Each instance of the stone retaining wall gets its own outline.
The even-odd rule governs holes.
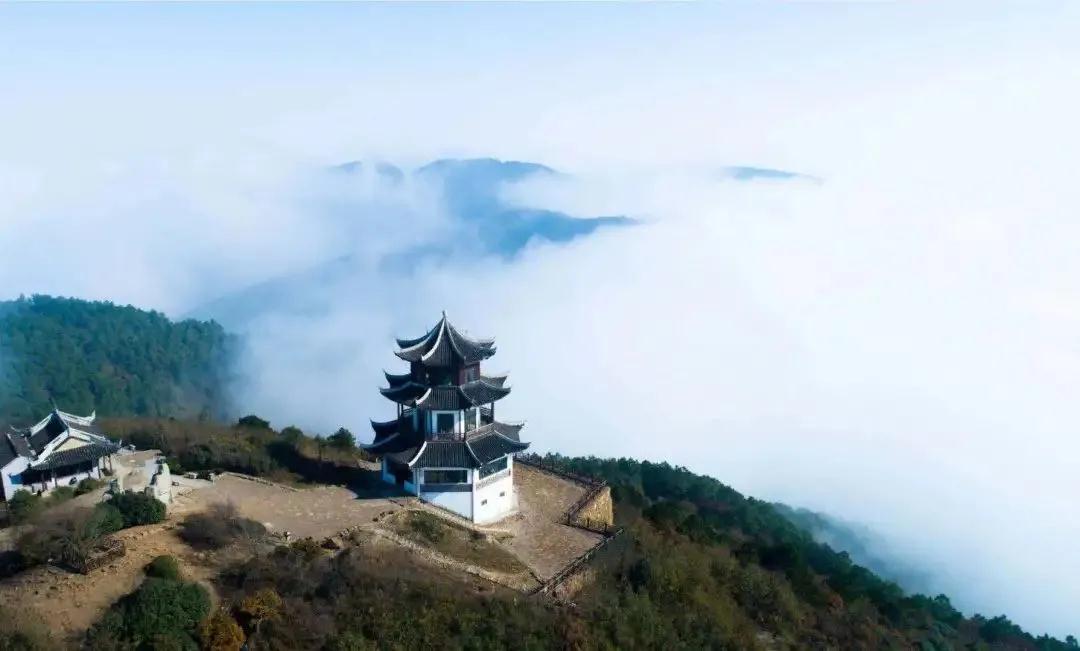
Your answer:
[[[591,530],[603,532],[612,527],[614,523],[613,505],[610,486],[602,485],[595,488],[587,499],[572,513],[568,514],[568,521],[572,524]]]

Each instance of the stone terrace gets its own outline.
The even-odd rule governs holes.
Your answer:
[[[589,490],[579,483],[548,473],[522,463],[514,464],[514,482],[519,514],[496,526],[513,534],[512,538],[505,542],[506,546],[543,580],[548,580],[603,539],[599,534],[562,524],[564,513]]]

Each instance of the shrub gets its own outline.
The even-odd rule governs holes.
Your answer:
[[[244,598],[238,611],[257,624],[263,620],[275,618],[279,616],[284,605],[283,601],[279,594],[271,588],[264,588]]]
[[[327,438],[329,445],[336,449],[344,451],[350,451],[356,448],[354,435],[347,428],[341,428]]]
[[[182,574],[178,560],[174,556],[168,555],[161,555],[153,559],[145,568],[145,573],[149,577],[179,581],[182,579]]]
[[[242,629],[226,610],[220,609],[215,612],[200,625],[200,638],[203,648],[212,651],[238,651],[242,648],[245,641],[245,637]]]
[[[116,532],[124,528],[124,518],[121,512],[112,504],[106,502],[97,504],[94,508],[94,523],[98,535],[101,536]]]
[[[25,532],[16,542],[16,547],[26,565],[30,566],[50,562],[60,562],[73,567],[79,567],[88,555],[98,544],[103,536],[122,528],[122,518],[116,509],[107,504],[100,504],[92,509],[85,508],[65,513],[42,515],[32,528]]]
[[[270,425],[269,421],[262,419],[255,415],[248,415],[240,418],[238,421],[238,426],[255,428],[258,429],[270,429]]]
[[[126,492],[113,496],[109,502],[122,514],[125,527],[159,523],[165,519],[166,511],[165,505],[154,497],[143,493]]]
[[[432,543],[437,543],[442,541],[445,536],[445,525],[434,516],[424,512],[416,511],[408,514],[407,526],[409,532]]]
[[[181,526],[180,537],[195,547],[216,549],[238,542],[255,542],[264,538],[266,533],[265,527],[259,522],[240,516],[233,504],[214,504],[205,512],[193,514],[187,517]]]
[[[11,498],[8,502],[9,517],[13,524],[23,524],[29,521],[39,514],[44,509],[44,505],[40,496],[25,490],[18,490]]]
[[[87,478],[80,481],[74,489],[74,494],[77,496],[89,493],[104,486],[105,482],[102,480],[91,478]]]
[[[137,648],[168,649],[186,649],[195,647],[194,636],[200,623],[210,611],[210,598],[201,585],[158,578],[147,578],[137,590],[117,602],[88,634],[87,646],[92,649]]]
[[[50,506],[58,504],[73,498],[76,494],[75,489],[69,486],[61,486],[53,489],[46,498]]]

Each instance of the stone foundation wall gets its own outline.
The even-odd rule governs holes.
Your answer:
[[[602,529],[613,526],[614,522],[613,511],[613,505],[610,486],[605,485],[601,488],[571,516],[574,524],[590,529]]]

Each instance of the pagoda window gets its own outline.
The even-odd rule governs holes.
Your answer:
[[[463,383],[474,381],[479,379],[479,365],[471,365],[466,367],[462,370],[461,381]]]
[[[448,385],[452,384],[453,375],[449,369],[432,368],[427,370],[427,383],[434,386]]]
[[[455,433],[455,414],[451,412],[437,412],[435,415],[435,433],[440,434]]]
[[[468,483],[468,479],[467,470],[462,469],[458,470],[424,470],[424,484],[459,484]]]
[[[481,479],[506,470],[508,466],[508,458],[504,456],[483,465],[480,469],[479,474]]]
[[[478,427],[478,413],[476,408],[470,408],[464,412],[464,426],[465,431],[470,431]]]

